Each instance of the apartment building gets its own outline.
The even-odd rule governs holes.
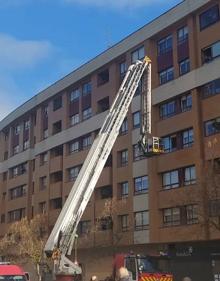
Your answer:
[[[217,195],[211,201],[207,194],[207,163],[214,159],[217,164],[220,157],[220,128],[219,124],[220,110],[220,26],[220,0],[185,0],[167,12],[38,94],[10,114],[0,122],[0,235],[4,234],[9,224],[26,216],[30,219],[36,214],[47,213],[49,226],[53,226],[76,178],[92,143],[100,128],[129,65],[137,59],[143,59],[146,54],[152,59],[152,72],[153,134],[164,139],[165,154],[147,159],[140,154],[137,148],[140,123],[140,95],[143,89],[140,83],[121,130],[79,226],[79,257],[86,275],[100,272],[101,279],[111,267],[113,254],[117,252],[127,252],[131,250],[135,252],[156,255],[164,254],[183,261],[185,266],[194,265],[194,272],[202,266],[206,269],[202,274],[214,274],[219,277],[220,232],[207,221],[210,216],[215,219],[219,217],[219,200]],[[102,217],[106,209],[106,204],[112,204],[109,216]],[[177,263],[175,269],[181,268]]]

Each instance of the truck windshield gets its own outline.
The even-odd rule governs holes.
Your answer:
[[[25,276],[17,275],[4,276],[0,275],[0,281],[26,281],[26,277]]]
[[[138,270],[139,272],[152,273],[157,272],[157,271],[153,266],[151,262],[151,261],[146,258],[139,258],[137,259],[138,265]]]

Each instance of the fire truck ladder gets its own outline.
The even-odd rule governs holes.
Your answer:
[[[145,70],[149,76],[151,68],[150,58],[146,57],[143,61],[137,61],[129,67],[125,77],[121,85],[114,101],[96,139],[95,139],[76,180],[64,205],[45,246],[45,253],[49,255],[59,252],[58,268],[57,273],[62,272],[80,274],[81,270],[80,267],[68,259],[65,255],[70,255],[72,250],[76,235],[77,227],[101,173],[117,137],[121,126],[126,115],[130,104],[138,86],[140,80]]]

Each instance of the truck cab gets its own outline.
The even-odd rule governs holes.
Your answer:
[[[28,281],[30,280],[29,275],[26,271],[25,273],[24,271],[21,267],[17,265],[13,265],[9,263],[0,263],[0,281]]]
[[[115,257],[113,273],[114,280],[120,267],[126,267],[128,271],[130,276],[130,280],[135,281],[144,281],[142,280],[149,281],[153,280],[160,281],[173,281],[173,277],[172,274],[162,272],[156,268],[155,267],[150,257],[140,255],[128,254],[120,254]]]

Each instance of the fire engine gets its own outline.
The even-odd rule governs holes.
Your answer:
[[[79,276],[82,272],[81,268],[76,261],[71,261],[66,255],[70,255],[76,241],[76,237],[77,227],[101,173],[108,157],[119,133],[120,128],[125,118],[141,78],[143,75],[144,83],[144,87],[141,102],[141,110],[142,114],[141,119],[140,139],[139,144],[144,153],[147,157],[157,155],[163,152],[163,147],[160,138],[151,135],[151,61],[147,56],[141,61],[137,61],[129,67],[124,79],[119,89],[115,99],[93,144],[86,158],[78,176],[63,207],[59,216],[45,246],[45,252],[47,256],[51,256],[54,260],[54,270],[57,281],[68,281],[75,280],[74,276]],[[135,281],[146,280],[149,275],[153,277],[151,280],[157,280],[162,281],[162,275],[155,271],[147,273],[146,270],[147,260],[135,258],[135,265],[136,271],[132,273]],[[146,262],[139,264],[142,261]]]
[[[0,262],[0,280],[3,281],[13,280],[26,281],[30,280],[29,275],[28,273],[23,271],[23,270],[20,266],[11,264],[8,262]]]

